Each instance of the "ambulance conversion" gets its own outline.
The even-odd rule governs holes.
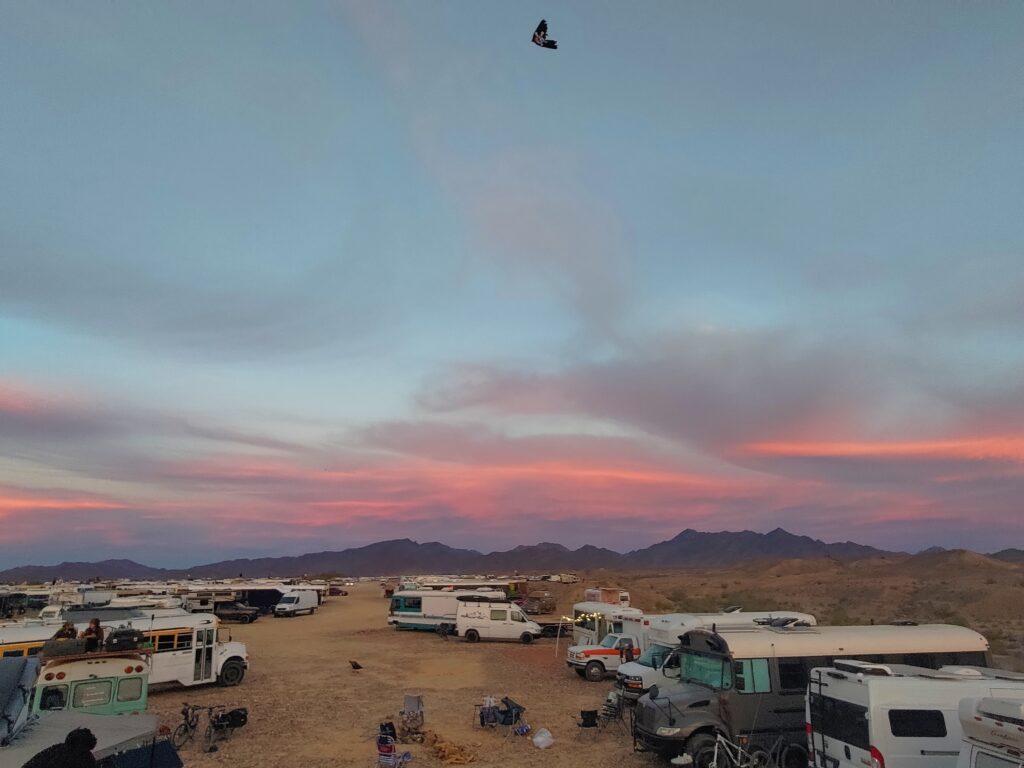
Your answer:
[[[668,659],[670,664],[678,665],[678,656],[668,657],[679,644],[679,637],[694,628],[758,626],[816,626],[816,618],[811,614],[784,611],[772,612],[743,611],[737,609],[719,613],[654,615],[645,618],[644,622],[646,630],[643,651],[635,660],[617,664],[616,689],[628,701],[634,701],[644,694],[654,683],[663,682],[662,667]]]
[[[1024,703],[1015,699],[991,698],[961,700],[959,707],[959,717],[963,738],[956,768],[1024,768]]]
[[[883,664],[852,660],[836,660],[831,667],[811,669],[806,707],[808,741],[812,765],[833,768],[858,768],[869,764],[890,768],[956,768],[962,735],[958,704],[963,698],[994,696],[1024,700],[1024,674],[978,667],[944,666],[937,670],[900,664]]]

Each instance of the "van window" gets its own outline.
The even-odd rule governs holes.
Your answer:
[[[869,727],[867,717],[867,708],[862,706],[816,694],[810,694],[809,706],[811,715],[811,726],[816,733],[836,740],[860,749],[868,750],[870,746]]]
[[[525,622],[526,620],[523,614],[518,611],[512,612],[512,620],[518,622]]]
[[[507,610],[503,609],[492,609],[490,612],[490,619],[493,621],[503,621],[507,620]]]
[[[117,702],[127,702],[138,701],[142,695],[142,678],[136,677],[122,679],[119,683],[117,690]]]
[[[670,652],[671,648],[660,644],[654,643],[647,648],[635,661],[643,666],[656,669],[660,668],[666,657]]]
[[[1018,768],[1022,763],[1018,760],[1011,761],[996,756],[981,752],[978,752],[976,761],[974,764],[975,768]]]
[[[75,685],[73,691],[73,707],[77,708],[106,705],[110,702],[112,685],[110,680],[82,682]]]
[[[909,737],[942,738],[948,736],[945,721],[941,711],[935,710],[894,709],[889,711],[888,716],[892,734],[896,737]]]
[[[803,661],[798,659],[792,660],[780,659],[778,663],[779,683],[781,690],[805,690],[807,686],[808,680],[807,673]]]
[[[767,693],[771,691],[768,659],[751,659],[734,662],[735,688],[741,693]]]
[[[407,597],[403,598],[404,606],[404,610],[414,612],[422,611],[422,598],[418,597]]]

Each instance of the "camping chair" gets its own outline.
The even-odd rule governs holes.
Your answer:
[[[623,696],[615,691],[611,691],[608,695],[602,706],[598,714],[598,720],[600,727],[605,729],[614,724],[625,732],[626,730],[626,725],[624,721],[624,714],[625,700]]]
[[[404,706],[400,713],[401,722],[399,732],[399,737],[402,742],[422,742],[424,737],[422,732],[424,724],[424,716],[423,697],[419,695],[411,695],[407,694],[404,698]]]
[[[589,734],[592,739],[598,735],[600,726],[598,719],[598,710],[580,710],[580,719],[576,721],[578,727],[576,735],[577,741],[585,734]]]
[[[524,735],[529,730],[529,726],[525,722],[524,715],[526,708],[512,700],[508,697],[504,697],[501,701],[502,706],[498,708],[499,724],[506,729],[506,738],[514,733]]]

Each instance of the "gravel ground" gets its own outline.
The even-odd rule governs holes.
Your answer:
[[[555,640],[542,640],[529,645],[509,643],[468,644],[457,638],[444,639],[427,633],[396,631],[385,624],[387,605],[376,585],[359,585],[347,597],[334,597],[314,615],[285,619],[262,618],[253,625],[232,627],[234,638],[248,643],[251,671],[236,689],[208,686],[191,689],[177,688],[151,693],[150,708],[169,727],[177,726],[182,701],[248,707],[250,724],[219,745],[216,753],[204,754],[191,742],[180,751],[187,768],[218,765],[260,768],[375,766],[377,723],[397,719],[405,693],[424,695],[427,729],[473,752],[476,766],[585,766],[625,768],[656,765],[651,758],[633,753],[629,736],[612,729],[595,738],[576,739],[578,710],[598,708],[612,683],[592,684],[577,677],[563,663],[566,639],[562,639],[556,656]],[[527,707],[526,720],[535,730],[544,726],[554,734],[555,745],[543,751],[534,746],[530,738],[509,737],[473,726],[474,707],[485,695],[508,696]],[[443,766],[430,747],[412,743],[403,747],[415,756],[410,766]],[[347,661],[359,661],[365,668],[356,674]]]

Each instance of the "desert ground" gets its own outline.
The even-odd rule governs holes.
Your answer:
[[[427,729],[473,753],[476,766],[645,766],[657,764],[652,758],[633,753],[628,735],[611,730],[594,740],[577,740],[574,720],[582,709],[598,708],[612,682],[592,684],[571,673],[563,663],[566,641],[542,640],[530,645],[487,643],[472,645],[426,633],[397,631],[386,626],[387,602],[376,584],[363,584],[351,589],[348,597],[334,597],[315,615],[284,619],[266,617],[252,625],[232,627],[233,636],[248,644],[251,670],[240,687],[160,690],[151,694],[150,707],[171,728],[177,724],[182,701],[249,707],[251,722],[213,753],[205,755],[191,742],[180,751],[185,766],[320,767],[376,764],[374,740],[380,721],[396,720],[406,692],[424,695]],[[560,611],[569,613],[584,584],[606,584],[630,588],[635,604],[651,612],[710,610],[737,603],[750,610],[784,608],[815,613],[822,623],[856,623],[904,618],[967,624],[990,637],[1000,666],[1024,668],[1024,568],[961,552],[905,559],[851,563],[797,561],[728,570],[589,574],[580,585],[542,585],[558,594]],[[509,737],[473,726],[474,705],[486,695],[509,696],[527,707],[526,719],[535,730],[545,726],[556,740],[548,750],[536,749],[529,737]],[[412,743],[403,747],[414,755],[412,766],[444,765],[429,746]],[[347,661],[358,660],[365,669],[354,673]]]

